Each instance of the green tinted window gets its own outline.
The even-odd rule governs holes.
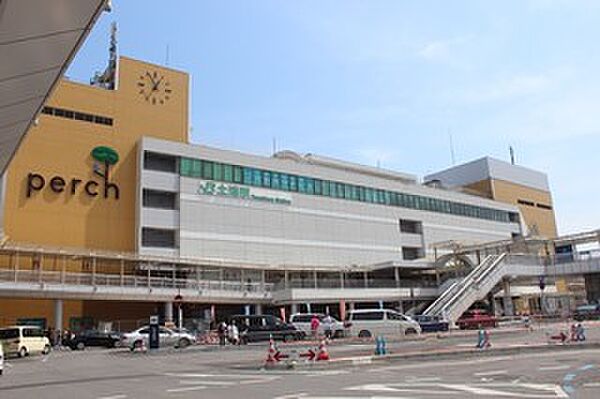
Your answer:
[[[234,166],[225,164],[224,166],[223,164],[223,180],[226,182],[232,182],[233,180],[233,167]]]
[[[184,176],[191,176],[192,174],[192,168],[193,162],[191,159],[187,158],[181,158],[180,161],[180,174]]]
[[[273,172],[271,175],[271,187],[274,189],[281,189],[280,180],[280,174],[278,173]]]
[[[315,194],[320,195],[322,195],[322,181],[317,179],[315,179],[314,182],[314,190]]]
[[[213,171],[214,177],[213,175],[214,180],[221,181],[223,181],[223,165],[219,163],[214,163],[213,167]]]
[[[252,185],[252,179],[253,175],[252,172],[252,168],[243,167],[243,184],[250,185]]]
[[[289,175],[285,174],[281,174],[280,177],[281,189],[287,191],[289,191],[290,190],[289,185]]]
[[[261,187],[260,186],[262,185],[262,173],[260,170],[254,169],[252,171],[252,185]]]
[[[213,179],[213,162],[207,161],[203,161],[202,164],[202,177],[205,179]]]
[[[306,178],[306,193],[309,194],[314,194],[315,192],[315,184],[314,180],[310,178]]]
[[[271,173],[268,171],[263,171],[262,174],[262,186],[265,187],[271,187]]]
[[[234,166],[233,169],[233,181],[236,183],[242,183],[243,181],[243,168],[239,166]]]
[[[305,178],[301,177],[298,177],[298,192],[302,193],[306,193],[306,182]]]
[[[325,196],[330,196],[330,188],[329,181],[323,181],[322,184],[322,194]]]
[[[298,188],[297,177],[293,175],[290,175],[289,178],[289,183],[290,191],[298,191]]]

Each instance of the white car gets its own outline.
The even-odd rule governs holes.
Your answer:
[[[298,313],[291,315],[289,320],[297,329],[305,332],[306,336],[310,336],[312,332],[311,329],[311,322],[314,316],[318,317],[320,323],[319,325],[318,332],[320,335],[324,335],[325,327],[323,322],[326,316],[325,314],[317,313]],[[332,328],[334,338],[340,338],[346,336],[346,330],[344,324],[331,316],[332,322]]]
[[[3,345],[4,349],[5,355],[11,354],[15,354],[20,357],[24,357],[33,354],[48,354],[51,350],[50,340],[44,335],[44,331],[40,328],[35,326],[13,326],[13,327],[0,328],[0,345]]]
[[[393,310],[385,309],[366,309],[364,310],[354,310],[349,313],[348,319],[350,326],[351,336],[355,336],[363,338],[367,338],[379,336],[385,336],[389,338],[413,334],[421,334],[421,328],[419,323],[407,316]]]
[[[178,332],[170,329],[163,326],[159,326],[159,343],[161,347],[168,346],[173,346],[177,348],[183,348],[196,343],[196,337],[185,331]],[[142,343],[146,348],[149,344],[149,340],[150,326],[144,326],[132,332],[123,334],[121,341],[121,346],[130,348],[133,352],[134,349],[142,347]]]
[[[1,376],[3,374],[4,360],[3,345],[0,341],[0,374]]]

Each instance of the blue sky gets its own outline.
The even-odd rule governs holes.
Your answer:
[[[515,146],[517,163],[549,173],[560,234],[600,227],[600,186],[595,178],[600,170],[600,2],[571,0],[467,1],[322,1],[125,1],[113,0],[113,12],[103,15],[67,73],[70,78],[87,81],[94,71],[105,68],[110,22],[117,21],[120,54],[164,65],[169,46],[169,66],[191,73],[191,130],[195,142],[269,155],[275,136],[278,148],[320,154],[422,175],[451,166],[449,131],[453,138],[457,164],[486,155],[508,160],[508,146]]]

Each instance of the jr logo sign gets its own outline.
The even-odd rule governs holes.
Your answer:
[[[101,182],[94,180],[90,180],[85,182],[81,179],[76,178],[66,179],[60,176],[54,176],[49,179],[48,184],[49,189],[55,193],[70,192],[70,195],[75,195],[79,186],[83,186],[83,192],[89,196],[94,197],[102,194],[104,198],[108,198],[112,195],[114,199],[119,199],[119,188],[117,184],[110,182],[110,167],[118,162],[119,156],[115,150],[109,147],[103,146],[98,146],[92,150],[91,155],[94,160],[93,169],[94,174],[102,178]],[[42,175],[38,173],[30,172],[27,178],[27,198],[31,197],[35,192],[40,191],[46,186],[46,178]],[[102,190],[98,191],[101,186]]]

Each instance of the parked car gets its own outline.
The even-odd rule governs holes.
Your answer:
[[[578,321],[589,320],[595,320],[600,318],[600,305],[593,304],[591,305],[586,305],[578,306],[575,311],[574,315],[574,319]]]
[[[381,335],[389,337],[400,336],[412,334],[421,334],[421,328],[419,323],[407,316],[393,310],[385,309],[369,309],[365,310],[356,310],[350,311],[348,319],[350,326],[350,335],[364,338],[368,338]]]
[[[172,346],[178,348],[183,348],[196,343],[196,338],[192,335],[186,332],[177,332],[163,326],[159,326],[159,340],[160,346]],[[148,346],[149,340],[150,326],[144,326],[132,332],[123,334],[121,337],[121,346],[126,347],[133,351],[133,350],[142,346],[142,344]]]
[[[461,329],[477,329],[481,327],[490,328],[496,327],[498,322],[496,317],[488,314],[481,310],[473,310],[464,313],[458,320],[456,324]]]
[[[121,335],[116,332],[104,332],[96,330],[86,330],[79,333],[75,334],[73,338],[63,340],[62,345],[70,348],[73,350],[82,350],[86,347],[99,347],[112,348],[121,342]]]
[[[271,315],[235,315],[229,318],[229,323],[235,323],[239,330],[241,342],[245,344],[251,342],[265,341],[271,338],[284,341],[305,339],[306,335],[305,332],[296,328],[293,324],[284,322],[280,319]]]
[[[320,323],[318,331],[319,335],[324,335],[325,325],[324,327],[323,321],[327,315],[318,313],[297,313],[290,316],[290,322],[299,330],[304,331],[308,335],[312,333],[311,328],[311,321],[315,316],[319,319]],[[331,318],[333,322],[332,324],[333,338],[340,338],[346,336],[346,327],[348,324],[343,323],[336,319],[332,317]]]
[[[449,331],[449,323],[443,320],[438,317],[423,315],[414,315],[414,320],[418,322],[421,328],[422,332],[432,332]]]
[[[40,353],[45,355],[51,352],[50,340],[44,335],[44,332],[41,328],[33,326],[12,326],[14,327],[0,328],[0,343],[4,348],[4,356],[15,354],[20,357],[24,357],[32,354],[36,354]]]

